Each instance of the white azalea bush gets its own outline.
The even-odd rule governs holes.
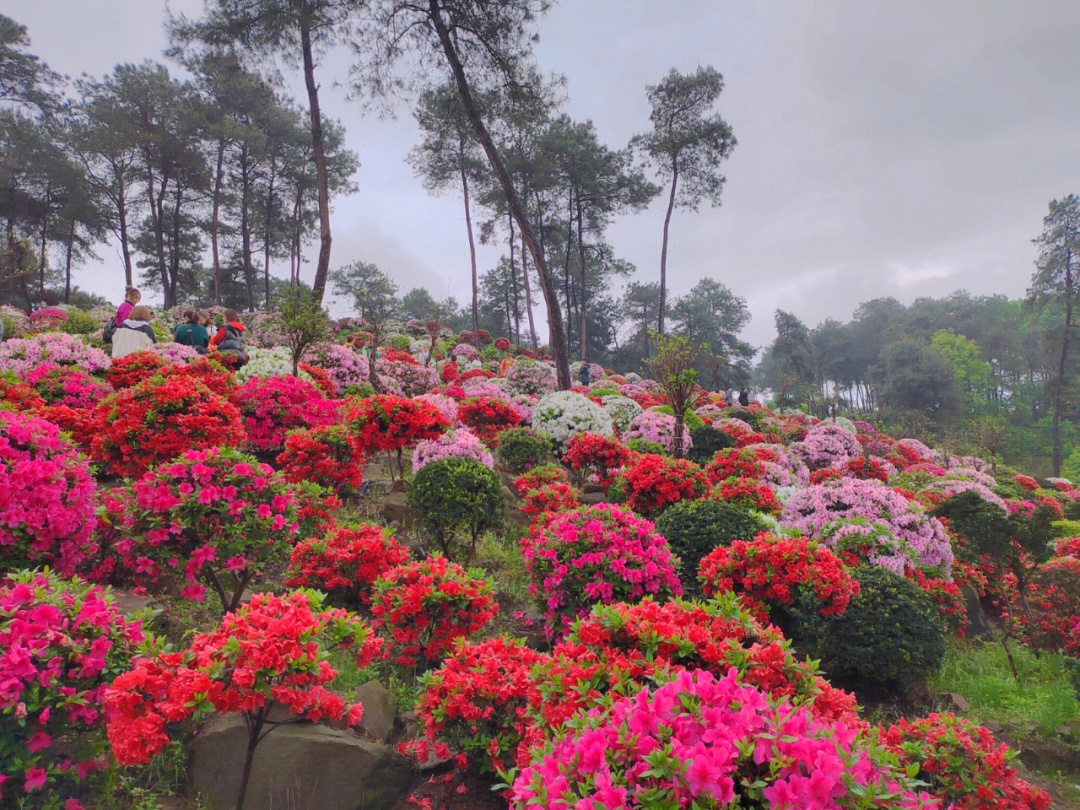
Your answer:
[[[625,396],[612,394],[601,397],[603,410],[611,417],[615,429],[622,433],[628,430],[633,419],[643,411],[642,407],[633,400]]]
[[[255,377],[288,376],[292,374],[292,356],[289,348],[284,345],[272,348],[248,348],[249,362],[237,371],[236,376],[239,382]],[[299,376],[303,379],[310,381],[310,375],[301,371]]]
[[[583,395],[572,391],[558,391],[542,397],[532,412],[532,429],[552,436],[559,456],[566,452],[570,439],[577,435],[588,433],[610,436],[614,433],[612,417],[602,408]]]

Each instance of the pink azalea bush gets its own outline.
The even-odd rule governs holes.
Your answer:
[[[467,428],[457,428],[440,435],[437,439],[420,441],[415,447],[412,457],[412,468],[415,473],[431,462],[451,457],[471,458],[489,468],[494,468],[494,460],[492,454],[478,437]]]
[[[58,365],[76,366],[91,374],[108,369],[110,362],[109,356],[99,349],[90,346],[78,338],[61,332],[51,332],[24,339],[15,338],[0,342],[0,372],[12,371],[20,376],[43,363],[50,363]]]
[[[86,373],[78,367],[46,363],[42,364],[24,373],[23,379],[32,386],[48,405],[62,405],[77,409],[92,409],[113,391],[112,387],[107,383]]]
[[[192,346],[169,341],[171,342],[160,342],[152,345],[147,350],[174,363],[187,363],[197,359],[202,355]]]
[[[843,478],[797,490],[788,500],[780,517],[781,524],[812,539],[821,539],[837,551],[859,544],[860,537],[874,540],[870,553],[870,561],[900,573],[913,566],[938,569],[947,575],[953,560],[953,552],[944,526],[919,506],[879,481]]]
[[[108,683],[127,669],[144,638],[138,622],[127,622],[108,592],[75,579],[65,580],[55,575],[27,571],[9,575],[0,586],[0,802],[3,807],[58,807],[76,784],[104,765],[103,700]],[[82,807],[73,799],[63,806],[68,810]]]
[[[530,577],[530,594],[540,602],[545,618],[545,632],[549,639],[564,634],[574,620],[586,614],[595,603],[608,604],[620,601],[635,602],[647,595],[661,598],[682,593],[682,587],[676,572],[678,558],[672,555],[665,538],[655,532],[653,523],[627,510],[611,504],[600,504],[552,514],[546,522],[535,523],[529,534],[521,540],[521,548]]]
[[[52,422],[28,414],[0,410],[0,560],[5,568],[47,565],[67,575],[93,550],[92,534],[95,526],[96,487],[86,460]]]
[[[246,586],[258,578],[267,565],[289,555],[289,540],[299,533],[297,494],[272,467],[231,448],[215,448],[194,450],[145,474],[131,488],[127,514],[116,549],[132,571],[153,584],[170,575],[182,576],[181,597],[202,602],[209,587],[217,593],[224,610],[235,610]]]
[[[338,405],[337,400],[329,400],[311,383],[291,375],[250,378],[234,391],[233,400],[241,410],[250,448],[260,452],[281,452],[287,432],[296,429],[307,429],[329,425],[337,421]]]
[[[862,455],[862,449],[853,433],[838,425],[830,422],[823,422],[812,427],[802,440],[792,445],[792,450],[798,454],[811,470],[826,468],[842,469],[850,460]]]
[[[844,808],[941,808],[939,801],[906,785],[906,777],[879,761],[856,727],[816,720],[808,710],[770,700],[762,691],[739,682],[735,668],[719,679],[708,671],[678,672],[668,683],[593,707],[568,733],[535,754],[532,762],[513,782],[512,797],[515,809],[588,810],[653,807],[661,797],[665,808],[767,807],[779,810],[828,810]]]
[[[505,371],[505,380],[510,390],[515,393],[543,396],[552,393],[556,388],[556,375],[553,367],[539,361],[518,360]]]
[[[447,423],[452,424],[457,420],[458,408],[458,401],[451,397],[444,394],[428,393],[415,398],[416,400],[426,402],[433,406],[443,417]]]
[[[416,363],[403,360],[389,360],[380,358],[376,363],[376,371],[382,381],[391,381],[385,388],[397,392],[406,397],[413,397],[430,392],[438,386],[441,381],[437,371],[433,368],[423,366]]]
[[[348,346],[330,343],[320,343],[308,350],[303,357],[305,361],[326,371],[336,386],[339,395],[343,394],[349,389],[369,382],[369,364],[367,359]]]
[[[633,418],[625,435],[625,440],[639,439],[660,444],[667,453],[675,453],[675,416],[656,411],[647,410]],[[684,453],[692,447],[692,441],[689,430],[684,427],[682,442],[682,448]]]

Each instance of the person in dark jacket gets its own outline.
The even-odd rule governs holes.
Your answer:
[[[233,310],[229,309],[224,312],[225,323],[209,341],[208,350],[222,354],[232,360],[237,367],[244,365],[248,358],[246,351],[245,327],[240,321],[238,313]]]
[[[184,312],[184,323],[177,326],[174,332],[174,337],[177,344],[192,346],[201,353],[205,351],[209,341],[209,334],[206,328],[200,323],[201,317],[199,312],[189,309]]]
[[[586,362],[582,362],[579,372],[579,381],[582,386],[587,388],[590,384],[591,372],[591,368],[590,364]]]
[[[749,406],[750,402],[749,394],[747,388],[743,387],[739,393],[738,401],[741,406],[745,407]]]

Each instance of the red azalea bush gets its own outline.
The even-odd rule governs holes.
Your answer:
[[[934,714],[911,722],[902,718],[887,729],[879,729],[881,740],[898,758],[901,767],[918,767],[915,777],[928,783],[932,793],[954,810],[1043,810],[1050,807],[1050,799],[1044,791],[1027,783],[1010,764],[1015,755],[1006,745],[997,743],[987,729],[950,714]]]
[[[311,364],[306,362],[302,362],[298,364],[299,370],[311,377],[314,385],[326,398],[331,399],[336,397],[338,393],[338,388],[337,384],[326,369]]]
[[[1026,601],[1022,597],[1014,576],[1010,576],[1006,593],[1008,600],[1008,612],[1019,627],[1022,639],[1037,650],[1057,651],[1074,656],[1080,653],[1080,558],[1069,556],[1054,558],[1038,567],[1027,584]]]
[[[597,434],[586,433],[573,436],[569,441],[567,451],[562,460],[583,478],[590,474],[595,475],[602,486],[609,486],[614,479],[614,474],[626,464],[630,457],[630,450],[617,439]]]
[[[235,379],[231,371],[217,359],[206,356],[197,357],[185,362],[172,362],[160,354],[150,351],[143,351],[130,354],[114,360],[106,374],[106,378],[115,390],[132,387],[156,375],[167,376],[182,376],[198,381],[217,394],[227,396],[235,385]]]
[[[859,456],[848,461],[844,467],[844,472],[852,477],[863,479],[875,479],[887,484],[891,470],[882,460],[865,456]]]
[[[767,457],[768,449],[759,446],[742,448],[730,448],[718,451],[711,462],[705,468],[705,473],[711,483],[715,485],[732,478],[747,479],[759,479],[766,474],[765,461],[771,459]]]
[[[92,409],[106,396],[112,392],[112,388],[106,383],[73,366],[44,363],[25,373],[24,379],[31,384],[47,404],[56,404],[65,405],[73,408]]]
[[[521,423],[523,417],[508,401],[490,396],[469,397],[459,404],[458,418],[480,438],[485,442],[494,446],[498,432],[515,427]]]
[[[449,427],[448,422],[431,403],[419,399],[415,400],[389,395],[377,395],[370,397],[347,401],[344,408],[343,420],[359,439],[366,453],[381,450],[398,450],[424,439],[435,439]]]
[[[565,469],[554,464],[545,464],[534,468],[514,480],[513,485],[515,490],[522,499],[524,504],[519,508],[524,515],[535,516],[575,509],[579,503],[579,492],[568,483],[568,475]]]
[[[345,490],[357,491],[362,485],[365,462],[360,441],[345,428],[339,425],[330,425],[315,428],[292,431],[285,438],[283,451],[277,456],[276,462],[283,476],[291,483],[310,481],[339,494]]]
[[[45,402],[35,389],[13,373],[9,371],[0,373],[0,410],[11,410],[25,412],[36,412],[44,406]]]
[[[133,484],[124,529],[129,538],[118,545],[117,552],[130,561],[132,568],[151,583],[181,572],[186,583],[180,592],[182,597],[202,601],[208,588],[214,588],[225,611],[236,609],[246,586],[258,577],[269,563],[286,555],[288,540],[299,532],[297,495],[271,467],[230,447],[188,451],[180,458],[153,469]]]
[[[104,723],[103,700],[107,683],[126,670],[144,638],[138,622],[128,622],[107,592],[74,579],[66,580],[51,574],[23,572],[10,575],[0,586],[0,744],[0,805],[7,807],[59,807],[64,795],[70,796],[73,785],[104,764],[100,726]]]
[[[160,354],[149,351],[142,351],[129,354],[123,357],[114,359],[105,373],[106,379],[114,390],[132,387],[152,377],[165,367],[170,366],[171,362]]]
[[[671,809],[730,806],[838,810],[843,807],[880,808],[941,808],[931,796],[914,792],[905,776],[868,754],[866,741],[847,725],[822,723],[805,710],[771,702],[763,692],[741,683],[733,669],[720,679],[709,672],[673,672],[653,686],[630,696],[610,700],[589,711],[565,734],[534,754],[533,761],[514,779],[512,808],[550,810],[565,808],[653,807],[658,797]]]
[[[1013,481],[1024,490],[1030,491],[1038,490],[1040,487],[1039,482],[1033,477],[1026,475],[1019,474],[1014,476]]]
[[[440,372],[440,376],[443,381],[447,383],[453,382],[458,379],[459,373],[459,368],[457,362],[454,360],[447,360],[442,366]]]
[[[656,533],[651,522],[617,506],[602,504],[554,514],[546,522],[534,524],[529,534],[521,539],[521,548],[530,577],[530,592],[540,603],[545,615],[545,633],[550,638],[562,635],[573,620],[587,613],[593,604],[637,600],[647,595],[662,597],[682,594],[682,587],[676,572],[677,559],[670,552],[666,539]]]
[[[498,605],[490,582],[473,571],[469,571],[443,557],[430,557],[386,571],[374,584],[371,608],[373,624],[387,638],[386,657],[404,668],[415,668],[420,664],[429,665],[441,661],[458,638],[467,638],[483,628],[497,613]]]
[[[292,550],[289,577],[285,584],[289,587],[315,587],[351,606],[370,604],[371,589],[378,577],[407,562],[409,557],[408,551],[379,525],[360,524],[353,526],[332,527],[321,537],[302,539]]]
[[[297,377],[287,376],[251,377],[234,391],[233,400],[238,406],[243,417],[249,447],[256,452],[281,452],[287,433],[291,430],[326,426],[336,422],[338,402],[326,399],[314,385]]]
[[[96,522],[96,487],[86,460],[52,422],[29,414],[0,410],[0,564],[6,569],[48,565],[67,575],[94,549],[92,537]]]
[[[485,772],[496,772],[517,763],[528,762],[529,744],[540,741],[541,733],[529,715],[530,708],[542,702],[537,678],[532,669],[547,656],[531,649],[522,642],[498,637],[477,642],[461,641],[438,669],[425,673],[421,681],[422,691],[414,711],[424,723],[426,741],[418,741],[405,745],[406,753],[414,753],[420,761],[427,760],[429,747],[434,745],[437,753],[447,758],[452,751],[462,754]]]
[[[769,514],[779,514],[782,508],[772,488],[766,484],[748,479],[736,479],[722,482],[712,490],[710,497],[715,500],[726,501],[742,507],[754,509]]]
[[[701,468],[689,460],[673,458],[656,454],[644,454],[629,460],[621,475],[613,485],[612,498],[623,501],[634,511],[647,515],[655,515],[671,504],[684,500],[703,497],[709,490],[709,482]]]
[[[246,438],[238,410],[229,401],[193,379],[177,375],[156,375],[130,388],[123,388],[101,402],[95,412],[100,427],[92,442],[93,459],[104,464],[109,473],[126,476],[137,476],[159,463],[173,459],[186,451],[243,444]]]
[[[703,595],[710,597],[729,591],[738,594],[761,622],[777,620],[776,612],[789,616],[797,598],[812,599],[819,604],[820,615],[843,615],[849,602],[859,591],[858,583],[828,547],[802,537],[777,537],[767,532],[763,532],[751,541],[736,540],[727,546],[719,546],[701,560],[699,578]]]
[[[252,755],[259,740],[275,728],[265,722],[275,706],[315,722],[324,718],[354,726],[362,717],[363,705],[349,705],[329,688],[338,673],[327,661],[330,649],[355,649],[359,668],[367,665],[382,645],[364,622],[342,609],[323,609],[323,596],[315,592],[296,592],[283,597],[256,593],[248,604],[224,617],[216,630],[195,636],[186,650],[139,660],[131,671],[118,676],[106,693],[107,731],[115,759],[122,765],[146,764],[170,743],[168,727],[195,715],[243,713],[248,731],[247,755],[236,807],[242,807]]]
[[[941,614],[942,618],[958,637],[963,637],[969,624],[966,606],[956,581],[928,574],[918,568],[911,568],[905,571],[905,576],[912,581],[929,596]]]

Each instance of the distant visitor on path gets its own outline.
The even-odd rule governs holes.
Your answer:
[[[224,312],[225,323],[209,341],[208,350],[222,355],[222,359],[227,359],[237,368],[247,364],[248,356],[246,352],[246,340],[244,334],[245,329],[236,311],[229,309]]]
[[[112,338],[112,358],[117,359],[147,349],[156,342],[156,336],[150,325],[153,315],[148,307],[140,305],[130,309],[129,316],[117,326]]]
[[[583,387],[587,387],[590,383],[590,364],[583,361],[579,373],[579,379],[580,383]]]
[[[191,346],[201,353],[205,352],[209,341],[209,334],[206,328],[202,323],[203,315],[196,310],[188,309],[183,314],[184,322],[176,327],[174,333],[175,341],[179,344]]]
[[[738,401],[740,405],[745,407],[750,405],[750,401],[749,394],[747,388],[743,387],[739,393]]]

